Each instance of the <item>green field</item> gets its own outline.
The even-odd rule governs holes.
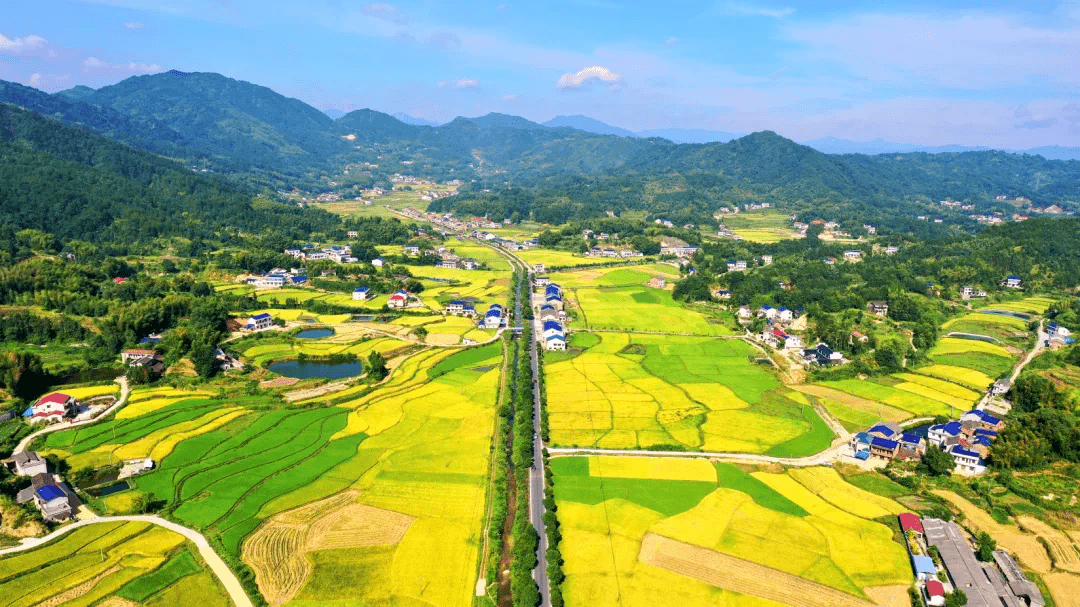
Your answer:
[[[798,591],[789,580],[800,579],[804,587],[824,594],[816,604],[833,604],[828,597],[865,597],[864,589],[873,586],[910,583],[911,575],[904,547],[894,541],[891,529],[873,519],[902,512],[900,504],[848,484],[831,469],[818,468],[776,473],[756,472],[724,463],[711,469],[702,459],[610,458],[556,458],[552,460],[554,490],[563,539],[560,545],[567,579],[562,587],[567,606],[575,607],[597,605],[773,605],[761,599],[770,583],[783,590]],[[716,554],[729,556],[724,569],[710,569],[709,558],[692,565],[655,558],[657,548],[677,561],[687,544],[701,549],[698,556]],[[734,581],[742,569],[756,565],[772,568],[774,579],[747,586]],[[615,467],[617,460],[632,460]]]
[[[136,448],[161,454],[154,471],[132,479],[134,488],[113,504],[131,504],[139,493],[152,495],[166,514],[178,522],[218,538],[229,557],[245,557],[244,542],[271,516],[350,490],[358,490],[363,507],[412,520],[407,532],[390,549],[385,571],[376,572],[393,582],[373,589],[366,600],[424,602],[441,605],[468,605],[472,594],[487,480],[484,474],[493,427],[495,395],[500,369],[501,345],[464,350],[425,350],[408,358],[394,370],[389,381],[374,390],[343,392],[348,401],[333,407],[282,408],[271,397],[216,399],[185,397],[170,389],[143,390],[132,406],[139,414],[47,436],[47,450],[84,463],[107,463],[131,455]],[[128,596],[142,596],[152,582],[176,578],[172,589],[187,583],[177,575],[187,569],[182,560],[161,569],[156,577],[127,588]],[[315,568],[301,584],[333,594],[335,567]],[[342,555],[347,560],[368,552],[386,551],[388,546],[363,544]],[[309,554],[319,562],[333,563],[341,550],[317,549]],[[356,597],[339,588],[334,600]]]
[[[750,361],[759,352],[740,340],[606,333],[594,335],[600,339],[594,345],[574,344],[584,350],[576,357],[556,360],[545,365],[552,442],[560,446],[591,446],[607,448],[647,448],[658,444],[713,451],[739,451],[800,456],[818,452],[827,447],[833,435],[809,406],[781,395],[781,384],[769,370]]]
[[[678,270],[674,266],[664,263],[584,269],[551,273],[550,277],[553,282],[560,284],[564,288],[587,287],[644,286],[655,276],[661,276],[671,283],[679,278]]]
[[[589,287],[571,288],[566,297],[575,301],[589,329],[672,333],[711,336],[732,335],[732,330],[720,323],[719,319],[714,320],[695,310],[690,310],[673,300],[669,291],[641,286],[627,287]]]
[[[145,605],[206,605],[210,607],[225,607],[232,604],[216,579],[194,553],[195,548],[180,535],[144,522],[108,522],[77,529],[44,546],[0,559],[0,596],[4,605],[16,607],[44,604],[92,605],[113,597],[134,600]]]
[[[530,265],[544,264],[546,270],[553,268],[600,265],[619,262],[620,258],[588,257],[581,254],[542,248],[534,248],[528,250],[518,251],[517,256]]]
[[[784,213],[772,211],[749,211],[723,217],[723,223],[734,233],[751,242],[766,243],[772,243],[788,239],[800,238],[801,234],[791,228],[790,215]]]

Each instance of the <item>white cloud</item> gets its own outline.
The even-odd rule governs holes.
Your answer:
[[[516,94],[506,94],[502,96],[502,100],[508,102],[517,100],[519,96]]]
[[[679,41],[678,38],[674,37],[668,37],[664,43],[668,46],[673,46],[677,45]]]
[[[466,89],[476,89],[480,87],[480,84],[478,80],[467,78],[462,78],[455,81],[443,80],[439,82],[439,87],[442,88],[452,87]]]
[[[0,33],[0,54],[9,54],[16,55],[31,54],[45,50],[48,44],[47,40],[41,36],[31,35],[9,39]]]
[[[732,16],[745,16],[768,17],[776,19],[783,19],[791,15],[795,12],[794,8],[787,7],[781,8],[773,8],[730,1],[721,3],[718,8],[721,13]]]
[[[112,63],[104,61],[96,57],[91,56],[83,60],[82,65],[85,70],[98,71],[106,71],[118,73],[145,74],[151,74],[163,71],[162,67],[156,64],[150,64],[133,62],[121,63]]]
[[[587,83],[597,81],[605,83],[610,86],[619,84],[622,79],[622,75],[614,73],[610,69],[600,66],[592,66],[581,69],[577,72],[569,72],[562,75],[556,84],[556,88],[563,90],[574,90],[579,89]]]
[[[133,30],[140,30],[145,28],[145,24],[138,22],[128,22],[123,25],[124,29]]]

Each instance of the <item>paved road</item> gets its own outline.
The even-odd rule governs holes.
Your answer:
[[[130,389],[126,377],[120,376],[115,380],[121,387],[121,392],[120,397],[114,404],[98,415],[91,419],[69,423],[63,423],[52,425],[32,433],[24,438],[13,451],[12,454],[19,453],[27,450],[31,442],[37,437],[46,434],[94,423],[115,411],[125,404],[130,393]]]
[[[44,537],[24,539],[20,545],[0,550],[0,555],[4,555],[28,550],[55,539],[76,529],[89,525],[117,521],[141,521],[157,525],[182,535],[195,544],[201,555],[221,582],[237,607],[254,607],[237,578],[210,546],[205,537],[197,532],[154,515],[132,515],[124,516],[98,517],[73,523],[59,528]]]
[[[1037,334],[1035,346],[1027,354],[1014,368],[1009,378],[1010,384],[1015,382],[1025,367],[1039,354],[1045,349],[1045,344],[1049,339],[1049,335],[1045,330],[1043,325],[1045,321],[1040,321]],[[990,387],[976,406],[977,409],[984,409],[992,400],[992,386]]]

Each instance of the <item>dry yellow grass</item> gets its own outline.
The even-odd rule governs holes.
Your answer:
[[[720,588],[797,607],[871,607],[873,603],[820,584],[748,561],[667,538],[649,532],[643,539],[639,556],[641,562],[686,576]]]
[[[1039,536],[1045,541],[1052,557],[1055,567],[1076,573],[1080,573],[1080,553],[1077,548],[1067,535],[1038,519],[1028,516],[1018,516],[1017,521],[1022,528]]]
[[[390,545],[399,543],[414,519],[410,516],[355,503],[360,492],[350,490],[273,516],[244,542],[241,559],[253,569],[260,590],[271,606],[281,605],[292,599],[303,586],[311,572],[311,566],[304,554],[317,550],[351,548],[380,545]]]
[[[881,607],[909,607],[911,602],[908,592],[909,585],[889,585],[885,586],[878,586],[863,588],[867,595],[873,602]]]
[[[1051,561],[1046,551],[1034,535],[1025,533],[1016,528],[999,524],[987,513],[954,492],[935,489],[934,493],[946,499],[966,516],[965,524],[977,531],[985,531],[995,539],[999,545],[1016,554],[1021,564],[1040,574],[1047,573],[1051,570]]]
[[[76,599],[90,592],[102,579],[119,571],[123,568],[119,565],[115,565],[95,577],[41,602],[35,607],[56,607],[60,605]]]
[[[1062,572],[1057,572],[1049,574],[1044,574],[1042,577],[1058,607],[1080,607],[1080,575]]]

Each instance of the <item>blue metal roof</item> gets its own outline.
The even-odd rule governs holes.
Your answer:
[[[856,440],[859,442],[863,442],[869,444],[873,437],[872,437],[866,432],[860,432],[855,435]]]
[[[546,304],[542,306],[541,306],[540,310],[543,311],[550,310],[554,311],[555,310],[554,306],[553,306]]]
[[[357,292],[368,292],[370,289],[367,287],[359,287],[355,289],[354,288],[354,293]]]
[[[871,445],[881,448],[891,450],[898,448],[898,442],[878,437],[872,437]]]
[[[560,324],[555,321],[550,320],[543,323],[543,330],[546,331],[552,329],[562,332],[562,328]]]
[[[999,435],[996,431],[981,429],[976,429],[975,431],[976,435],[981,436],[985,436],[993,438]]]
[[[936,568],[932,558],[928,556],[918,555],[912,555],[912,561],[916,574],[936,574]]]
[[[463,304],[467,303],[461,300],[453,300],[448,303],[448,305],[465,305]]]
[[[864,450],[863,450],[856,452],[855,457],[860,460],[868,460],[870,455],[868,451]]]
[[[901,442],[906,443],[913,444],[917,444],[922,441],[922,437],[918,435],[909,433],[903,433],[901,437]]]
[[[942,429],[946,433],[952,435],[959,435],[962,430],[962,424],[958,421],[952,421],[945,424]]]
[[[977,452],[969,450],[958,445],[956,445],[950,450],[951,454],[981,459],[981,455]]]
[[[886,435],[891,437],[896,435],[895,431],[889,427],[883,424],[879,424],[870,428],[869,431],[871,433],[878,432]]]
[[[65,497],[64,492],[58,487],[54,485],[46,485],[36,490],[37,495],[46,502],[59,498]]]
[[[271,315],[268,313],[262,313],[252,317],[253,319],[260,320],[264,319],[271,318]]]

